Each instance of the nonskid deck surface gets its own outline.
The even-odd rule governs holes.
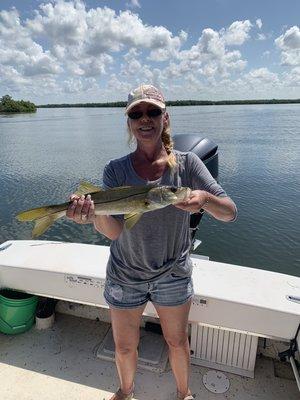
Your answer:
[[[14,336],[7,336],[0,333],[0,366],[1,400],[7,400],[66,400],[107,400],[118,387],[118,382],[116,370],[114,363],[101,360],[96,357],[97,348],[111,325],[107,323],[56,313],[56,321],[53,327],[44,331],[37,331],[34,327],[26,333]],[[202,377],[209,369],[193,365],[191,369],[191,388],[197,400],[299,400],[299,394],[297,386],[291,374],[287,374],[287,380],[274,376],[274,360],[263,357],[257,360],[255,372],[255,379],[247,378],[228,373],[226,375],[230,381],[230,388],[225,394],[215,394],[208,391],[202,383]],[[160,374],[139,369],[136,376],[135,400],[168,400],[175,399],[175,382],[169,367],[166,372]]]

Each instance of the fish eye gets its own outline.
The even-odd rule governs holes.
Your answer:
[[[170,189],[172,193],[176,193],[177,191],[177,187],[171,187]]]

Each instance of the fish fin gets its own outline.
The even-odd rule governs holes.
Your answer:
[[[33,220],[42,218],[48,214],[49,212],[49,207],[38,207],[40,208],[35,208],[30,210],[24,211],[16,215],[17,220],[22,221],[20,222],[29,221],[33,221]]]
[[[124,217],[125,221],[125,225],[126,229],[130,229],[138,222],[142,215],[142,213],[129,213],[131,214],[126,214]]]
[[[80,182],[79,186],[75,193],[75,194],[79,196],[102,191],[104,190],[102,188],[85,181],[81,181],[83,182]]]
[[[32,232],[32,238],[35,238],[43,234],[55,221],[61,217],[60,215],[54,214],[53,215],[47,216],[41,218],[36,220],[34,228]]]

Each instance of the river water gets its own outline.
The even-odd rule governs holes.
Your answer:
[[[216,142],[219,147],[219,181],[226,191],[236,202],[239,212],[238,220],[234,223],[221,223],[206,215],[201,222],[197,237],[203,242],[196,252],[209,256],[211,260],[280,272],[300,276],[300,251],[299,247],[300,229],[299,204],[300,199],[300,104],[282,105],[258,105],[169,107],[173,133],[197,133]],[[104,165],[108,160],[125,154],[130,151],[127,144],[126,122],[122,108],[68,108],[64,109],[38,109],[37,114],[0,115],[0,186],[1,190],[0,213],[0,243],[10,239],[31,239],[32,223],[21,223],[15,220],[16,212],[42,205],[63,202],[74,192],[80,180],[87,180],[100,185]],[[94,231],[91,226],[80,226],[64,219],[57,222],[40,239],[100,244],[109,244],[108,240]]]

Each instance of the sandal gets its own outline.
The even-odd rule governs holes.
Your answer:
[[[181,393],[177,391],[177,400],[195,400],[195,398],[192,394],[188,394],[184,397],[182,397]]]
[[[117,389],[119,390],[108,400],[132,400],[134,395],[133,390],[131,393],[127,394],[125,394],[121,389]]]

